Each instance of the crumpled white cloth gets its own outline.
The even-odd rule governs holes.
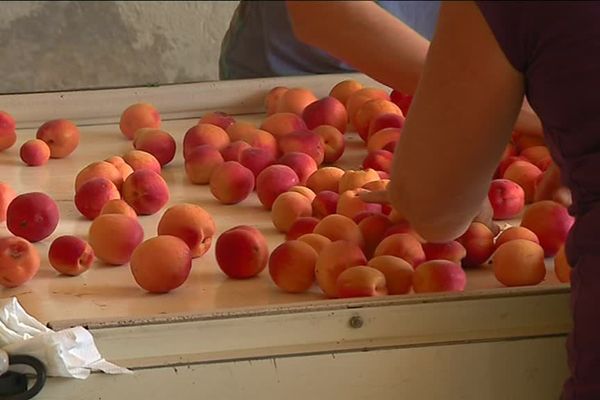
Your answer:
[[[0,348],[12,355],[28,355],[38,358],[46,367],[48,376],[66,377],[84,379],[88,377],[91,372],[98,370],[110,374],[132,374],[130,370],[123,368],[104,360],[95,345],[93,337],[89,331],[80,326],[59,331],[54,331],[48,328],[31,316],[24,310],[15,297],[0,300]],[[14,368],[11,365],[11,370],[17,370],[21,367]],[[23,372],[27,370],[24,366]]]

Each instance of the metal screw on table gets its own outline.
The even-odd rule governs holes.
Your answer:
[[[349,319],[349,324],[351,328],[353,328],[357,329],[362,327],[364,323],[363,319],[359,316],[354,316]]]

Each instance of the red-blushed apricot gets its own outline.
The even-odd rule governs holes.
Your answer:
[[[373,254],[374,256],[391,255],[402,258],[411,264],[415,268],[416,268],[427,259],[422,245],[413,235],[406,233],[398,233],[385,237],[376,248]]]
[[[335,127],[327,125],[320,125],[313,129],[313,132],[320,136],[323,144],[324,154],[323,162],[329,164],[333,163],[339,159],[343,154],[345,150],[345,142],[343,134]]]
[[[525,159],[517,155],[513,155],[502,159],[501,160],[498,165],[494,175],[494,179],[502,179],[506,171],[511,164],[517,161],[528,161]]]
[[[0,110],[0,151],[6,150],[13,146],[16,142],[17,138],[15,130],[16,126],[14,118],[8,113]]]
[[[310,189],[304,186],[298,185],[294,185],[287,191],[292,191],[297,192],[303,195],[308,198],[312,202],[316,196],[316,194]]]
[[[533,200],[535,189],[535,182],[542,173],[540,169],[528,161],[517,160],[510,164],[504,173],[503,179],[507,179],[517,183],[523,188],[524,192],[525,204],[530,204]]]
[[[216,167],[212,172],[209,184],[211,193],[220,202],[224,204],[236,204],[242,201],[248,197],[252,191],[255,185],[255,179],[252,171],[235,161],[227,161]]]
[[[278,161],[279,164],[286,165],[293,169],[296,173],[299,179],[299,185],[305,185],[308,178],[313,173],[318,169],[318,167],[314,159],[305,153],[299,152],[290,152],[283,155]]]
[[[448,241],[450,242],[438,243],[423,243],[422,245],[427,261],[434,260],[448,260],[460,264],[462,259],[466,256],[466,250],[460,242],[456,241]]]
[[[275,285],[284,291],[292,293],[301,293],[306,291],[311,287],[315,280],[315,267],[318,254],[310,245],[298,240],[291,240],[283,243],[274,249],[269,258],[268,264],[268,268],[270,276]]]
[[[356,223],[351,219],[345,216],[337,214],[332,214],[321,219],[314,229],[313,232],[324,236],[333,241],[344,240],[357,245],[362,249],[365,242],[360,229]]]
[[[401,129],[403,127],[405,119],[403,115],[395,113],[384,113],[376,116],[377,117],[372,118],[368,128],[368,132],[366,138],[366,142],[376,132],[386,128],[397,128]]]
[[[128,164],[125,161],[122,157],[118,156],[111,156],[104,160],[105,161],[115,166],[120,173],[122,178],[121,182],[125,180],[133,171],[133,168]]]
[[[138,215],[151,215],[157,212],[169,201],[170,193],[167,184],[160,174],[148,169],[142,169],[133,172],[125,181],[122,188],[122,198],[135,210]]]
[[[298,218],[311,216],[312,212],[311,202],[304,196],[295,192],[284,192],[279,195],[272,204],[271,215],[271,219],[275,228],[280,232],[287,233]]]
[[[569,231],[574,222],[574,218],[569,215],[567,208],[560,204],[551,200],[544,200],[531,204],[525,211],[521,221],[521,225],[535,233],[537,237],[546,257],[554,256],[566,239]]]
[[[462,265],[466,267],[473,267],[481,265],[487,261],[495,250],[494,241],[494,235],[490,229],[485,224],[478,222],[473,222],[462,236],[456,240],[463,245],[467,252],[465,257],[462,261]]]
[[[109,265],[122,265],[129,262],[131,255],[136,247],[141,243],[144,237],[144,231],[137,218],[121,214],[100,214],[90,225],[88,236],[88,241],[98,259]]]
[[[422,244],[427,242],[415,232],[408,221],[404,220],[392,220],[388,214],[388,218],[392,221],[392,225],[386,230],[384,234],[384,238],[396,234],[400,233],[409,234],[415,237]]]
[[[246,141],[246,139],[253,131],[257,130],[257,126],[253,123],[241,121],[237,121],[226,129],[226,131],[230,138],[230,142],[240,141]]]
[[[380,214],[374,214],[366,217],[359,222],[358,221],[358,226],[361,232],[365,242],[364,248],[364,252],[367,258],[371,258],[376,248],[383,239],[386,232],[392,224],[387,216]]]
[[[12,236],[0,237],[0,285],[9,288],[17,287],[27,282],[37,274],[40,266],[40,257],[36,248],[24,238]]]
[[[151,293],[166,293],[177,288],[183,284],[187,279],[191,270],[192,262],[191,251],[183,240],[175,236],[167,235],[160,235],[146,240],[136,247],[132,254],[130,262],[130,268],[133,276],[137,284],[142,288]]]
[[[297,115],[302,116],[304,109],[310,104],[317,101],[317,97],[309,90],[304,88],[291,88],[282,93],[277,105],[276,109],[278,113],[287,112],[293,113]]]
[[[522,187],[517,183],[507,179],[496,179],[491,182],[489,191],[488,192],[488,197],[493,210],[493,219],[500,220],[514,218],[524,209],[525,201],[525,193]]]
[[[270,210],[274,201],[280,194],[285,192],[293,186],[297,185],[299,181],[298,177],[294,170],[285,165],[279,165],[275,164],[266,168],[257,176],[256,183],[256,192],[259,200],[266,210]]]
[[[391,101],[384,99],[373,99],[364,103],[359,107],[352,120],[352,123],[360,137],[366,142],[368,141],[369,128],[371,121],[380,116],[386,114],[395,114],[402,115],[400,108]]]
[[[538,244],[529,240],[518,239],[506,242],[497,248],[492,257],[492,263],[494,274],[500,283],[506,286],[515,286],[536,285],[544,280],[546,273],[544,261],[544,249]]]
[[[142,128],[151,128],[158,129],[161,125],[161,118],[159,112],[152,104],[142,102],[131,105],[125,109],[121,115],[119,124],[120,129],[124,136],[130,140],[132,140],[136,131]]]
[[[204,123],[216,125],[225,130],[235,123],[235,118],[228,114],[224,112],[218,111],[214,111],[216,112],[211,112],[204,114],[198,122],[199,124]]]
[[[278,104],[281,96],[290,88],[279,86],[272,89],[266,94],[264,102],[265,109],[267,116],[271,115],[277,112]]]
[[[216,148],[211,145],[200,145],[191,150],[184,162],[184,166],[186,175],[191,183],[196,184],[208,184],[210,181],[210,177],[215,169],[224,163],[224,159],[221,153]]]
[[[338,298],[371,297],[384,296],[388,294],[385,276],[382,272],[374,268],[367,266],[355,266],[344,270],[339,275],[336,281],[336,290]]]
[[[338,192],[340,179],[344,175],[345,171],[340,168],[332,166],[328,166],[320,168],[311,175],[306,182],[306,186],[312,190],[317,194],[323,190],[327,190],[331,191]]]
[[[328,190],[324,190],[317,193],[312,201],[312,215],[317,218],[321,219],[329,215],[336,213],[339,197],[338,193],[333,191]]]
[[[269,132],[276,138],[281,137],[295,131],[307,129],[305,122],[300,116],[290,112],[278,112],[267,117],[260,126],[260,129]]]
[[[147,128],[143,128],[135,132],[135,136],[133,140],[133,145],[136,150],[141,150],[152,154],[160,163],[161,167],[166,165],[172,161],[176,152],[176,144],[174,139],[171,134],[163,130]]]
[[[367,144],[367,148],[368,152],[373,152],[379,150],[387,150],[393,153],[395,149],[396,144],[399,139],[401,135],[401,129],[397,128],[385,128],[381,130],[374,133],[368,140]]]
[[[225,162],[226,161],[235,161],[240,162],[242,152],[247,149],[252,147],[250,144],[242,140],[238,140],[232,142],[224,148],[220,152]]]
[[[209,124],[198,124],[188,129],[184,135],[183,144],[183,155],[185,160],[191,151],[196,147],[202,145],[211,145],[220,151],[226,147],[230,142],[229,135],[221,128],[215,125]]]
[[[92,265],[95,260],[95,256],[92,248],[86,241],[78,237],[70,235],[63,235],[53,240],[48,251],[48,259],[50,264],[55,270],[64,275],[75,276],[79,275],[88,270]]]
[[[570,283],[571,280],[572,268],[569,264],[566,256],[565,247],[563,244],[554,257],[554,271],[557,278],[560,282],[566,283]]]
[[[52,234],[57,227],[60,217],[59,209],[55,201],[49,196],[40,192],[31,192],[16,196],[9,205],[7,209],[7,217],[6,222],[8,230],[15,235],[22,237],[31,242],[37,242],[46,238]]]
[[[393,89],[390,94],[390,100],[396,104],[401,110],[404,116],[407,116],[413,97],[412,95],[405,94]]]
[[[311,131],[305,130],[292,131],[286,135],[279,137],[277,141],[280,150],[283,155],[292,152],[301,152],[307,154],[313,158],[317,165],[323,164],[324,156],[324,148],[321,136]]]
[[[362,200],[360,196],[361,192],[367,192],[365,189],[359,188],[354,190],[347,190],[340,194],[337,202],[336,213],[342,215],[346,216],[352,219],[357,215],[364,212],[381,213],[381,204],[372,203],[368,203]]]
[[[300,217],[295,220],[286,233],[286,240],[293,240],[298,238],[303,235],[313,232],[314,228],[320,220],[314,217],[307,216],[305,217]]]
[[[345,104],[348,114],[349,121],[354,122],[355,115],[362,105],[368,101],[374,99],[379,99],[390,100],[389,96],[383,89],[374,88],[366,87],[368,88],[363,88],[356,91],[349,96]]]
[[[199,205],[188,203],[181,203],[172,206],[164,212],[159,221],[157,228],[157,235],[170,235],[178,237],[186,243],[190,250],[193,258],[202,256],[210,249],[216,230],[215,222],[211,215]]]
[[[100,214],[102,209],[107,202],[114,199],[120,199],[121,197],[119,192],[115,185],[108,179],[101,177],[87,180],[77,191],[74,197],[74,202],[77,209],[83,216],[89,220],[93,220]]]
[[[39,166],[43,165],[47,163],[50,157],[50,149],[47,144],[43,141],[38,139],[32,139],[27,141],[21,145],[19,154],[21,159],[26,165],[31,166]]]
[[[116,186],[118,190],[122,189],[123,179],[122,175],[115,165],[106,161],[97,161],[89,164],[79,171],[76,177],[74,186],[76,191],[87,181],[91,179],[103,177],[111,181]]]
[[[279,151],[277,143],[276,137],[270,133],[264,130],[256,129],[249,133],[245,140],[248,143],[254,148],[258,148],[266,150],[271,154],[273,158],[277,158],[279,155]]]
[[[275,163],[275,159],[271,151],[264,148],[258,148],[250,147],[250,148],[243,150],[240,156],[240,164],[249,169],[253,174],[255,178],[266,168],[271,165]]]
[[[137,219],[137,214],[133,208],[127,204],[124,200],[120,199],[112,199],[105,203],[100,212],[100,214],[121,214],[129,216]]]
[[[358,189],[363,187],[366,183],[380,180],[379,176],[375,170],[371,169],[367,169],[365,170],[348,170],[344,172],[339,181],[338,186],[338,193],[342,193],[348,190]]]
[[[69,155],[78,147],[80,140],[80,133],[78,128],[72,121],[64,119],[54,119],[56,120],[47,121],[39,127],[36,133],[36,138],[45,142],[50,150],[50,158],[63,158]]]
[[[334,97],[328,96],[312,103],[307,106],[302,113],[302,117],[305,122],[308,129],[313,129],[322,125],[327,125],[335,127],[343,134],[346,130],[348,119],[348,115],[344,104]]]
[[[330,239],[322,235],[314,233],[308,233],[304,234],[297,238],[297,240],[301,241],[310,245],[319,255],[324,247],[328,244],[332,242]]]
[[[391,169],[393,154],[392,152],[385,150],[382,149],[369,152],[363,161],[362,165],[364,169],[372,169],[376,171],[382,171],[389,172]]]
[[[432,260],[422,263],[415,271],[413,277],[413,288],[416,293],[449,292],[459,292],[464,291],[466,284],[467,277],[465,272],[459,264],[446,260]]]
[[[6,221],[6,214],[8,206],[10,203],[17,195],[13,188],[6,183],[0,181],[0,222]]]
[[[268,246],[265,238],[261,231],[253,227],[244,225],[240,225],[227,230],[220,235],[217,239],[215,249],[215,254],[217,262],[221,270],[229,277],[235,279],[245,279],[253,277],[259,274],[267,265],[269,254]]]
[[[360,247],[354,243],[344,240],[336,240],[325,246],[318,255],[315,271],[316,282],[326,296],[333,298],[338,297],[337,288],[337,280],[339,275],[345,270],[351,267],[365,265],[367,261]]]
[[[550,154],[549,149],[545,146],[534,146],[523,149],[519,156],[523,157],[543,171],[547,169],[552,162],[552,158]]]
[[[524,227],[520,226],[512,226],[501,232],[498,236],[495,241],[495,248],[497,248],[504,243],[512,240],[521,239],[530,240],[534,242],[539,244],[539,240],[535,233],[528,229]]]
[[[363,85],[359,82],[353,79],[349,79],[340,82],[335,85],[331,90],[329,96],[336,98],[338,100],[345,106],[348,99],[353,93],[363,88]]]
[[[369,260],[367,264],[368,266],[376,269],[383,273],[385,277],[387,290],[389,295],[396,295],[409,293],[412,287],[412,283],[414,271],[413,267],[408,262],[401,258],[384,254],[383,256],[374,257]]]

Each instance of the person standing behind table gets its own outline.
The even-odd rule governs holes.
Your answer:
[[[509,140],[525,94],[544,125],[544,135],[556,164],[560,167],[563,181],[571,191],[573,203],[569,210],[576,219],[566,241],[567,260],[573,268],[571,279],[571,306],[573,326],[567,341],[570,376],[563,386],[563,400],[600,400],[600,233],[600,68],[600,2],[505,2],[442,2],[438,23],[421,79],[394,155],[389,193],[393,206],[398,209],[425,240],[443,242],[460,236],[467,228],[487,194],[490,182],[502,152]]]
[[[221,80],[298,75],[355,72],[354,68],[318,48],[300,41],[295,37],[285,1],[241,1],[231,20],[229,28],[222,42],[219,63]],[[309,1],[307,5],[311,7],[311,20],[307,24],[307,29],[312,29],[317,34],[343,40],[344,32],[352,31],[357,35],[371,30],[371,24],[381,25],[379,29],[385,29],[394,21],[390,33],[400,30],[409,30],[413,33],[409,41],[401,43],[387,43],[383,41],[377,45],[381,52],[377,58],[385,58],[388,45],[402,48],[406,59],[406,73],[414,75],[413,70],[417,64],[422,66],[430,39],[433,35],[439,9],[439,1],[384,1],[374,2],[381,13],[373,16],[369,13],[358,13],[352,2],[321,2]],[[373,19],[379,16],[383,15],[384,19]],[[363,46],[358,41],[352,45]]]

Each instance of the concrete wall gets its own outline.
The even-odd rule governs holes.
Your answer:
[[[230,18],[238,2],[206,1],[147,1],[40,1],[6,2],[0,1],[0,93],[11,93],[145,85],[218,80],[218,58],[221,40],[228,27]]]

